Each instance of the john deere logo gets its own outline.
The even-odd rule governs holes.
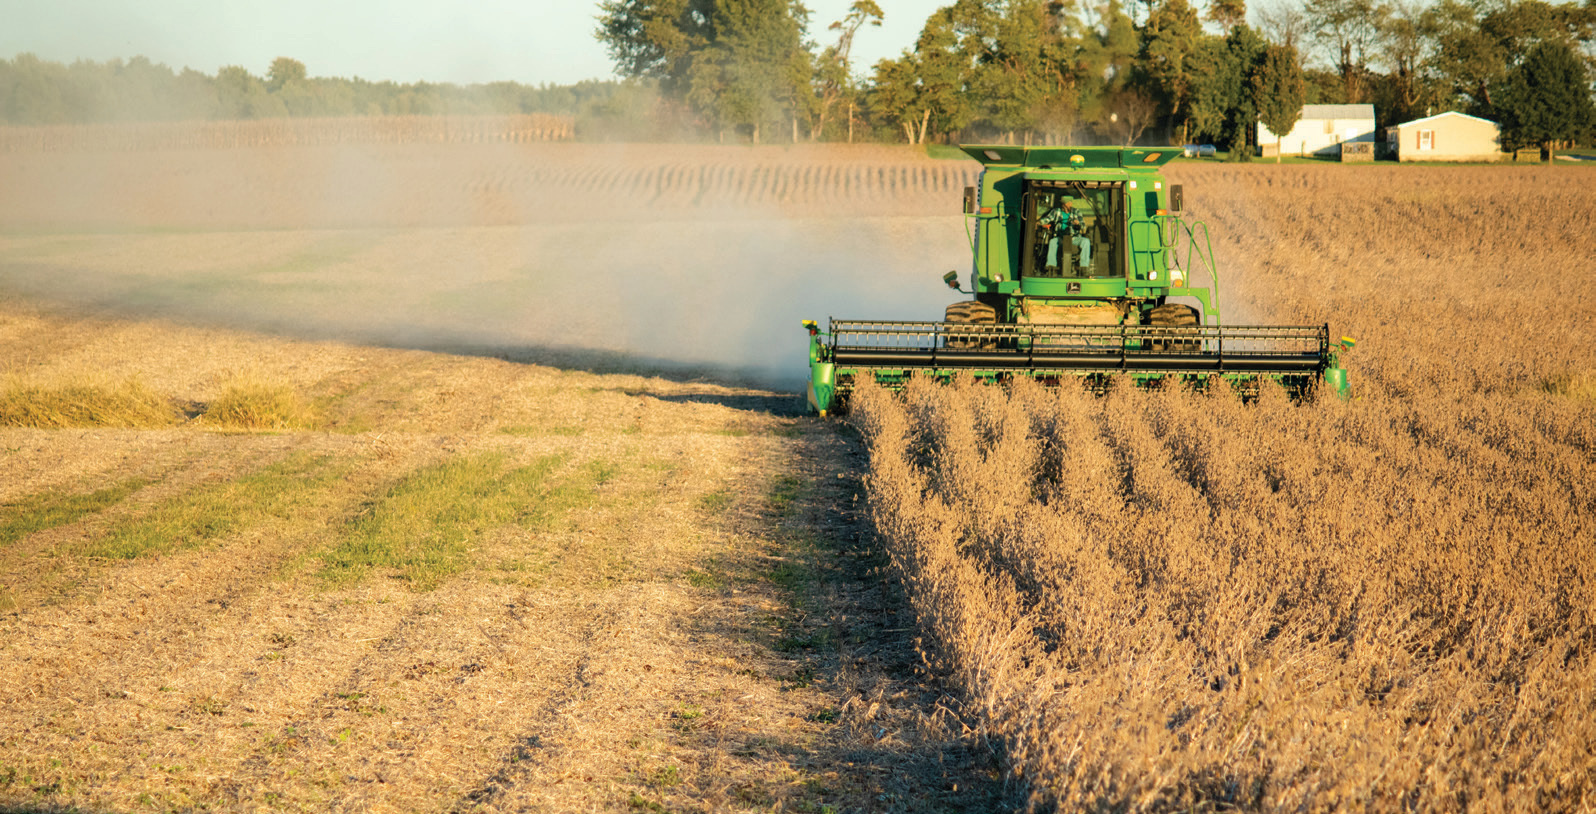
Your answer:
[[[1069,282],[1067,285],[1067,293],[1081,293],[1081,282]]]

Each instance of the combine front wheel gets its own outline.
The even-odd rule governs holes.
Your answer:
[[[968,325],[992,325],[996,323],[996,309],[991,305],[974,300],[966,300],[951,304],[946,308],[944,321],[951,324]],[[951,335],[946,338],[946,346],[950,348],[988,349],[996,346],[991,338],[979,338],[967,335]]]
[[[1148,323],[1149,327],[1159,327],[1194,328],[1199,326],[1200,322],[1197,310],[1191,306],[1175,303],[1167,303],[1156,307],[1149,313]],[[1161,352],[1187,352],[1196,351],[1197,340],[1166,339],[1153,342],[1153,350]]]

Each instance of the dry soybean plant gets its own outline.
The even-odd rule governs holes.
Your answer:
[[[1576,179],[1548,174],[1545,184],[1460,172],[1390,174],[1314,216],[1290,206],[1358,181],[1308,168],[1230,179],[1233,195],[1212,194],[1221,228],[1241,233],[1217,248],[1232,264],[1232,302],[1254,322],[1332,318],[1363,341],[1352,363],[1358,400],[1294,403],[1276,388],[1247,404],[1225,391],[1116,389],[1105,396],[1019,381],[1005,388],[913,382],[901,395],[866,386],[855,395],[856,418],[869,444],[871,512],[921,618],[929,657],[956,679],[1005,745],[1014,772],[1038,809],[1123,811],[1194,810],[1587,811],[1596,803],[1596,404],[1580,386],[1596,368],[1593,344],[1564,341],[1588,313],[1587,282],[1558,276],[1581,253],[1576,235],[1591,217],[1578,207],[1539,208],[1539,223],[1511,213],[1518,204],[1570,201]],[[1442,228],[1427,232],[1411,209],[1385,214],[1395,195],[1432,200]]]
[[[980,705],[1038,804],[1093,810],[1417,808],[1421,810],[1578,809],[1596,789],[1595,565],[1589,518],[1596,516],[1592,456],[1539,430],[1561,420],[1550,397],[1528,397],[1518,411],[1469,415],[1424,433],[1419,414],[1374,403],[1295,405],[1276,392],[1249,406],[1224,395],[1127,391],[1100,398],[1068,387],[1050,391],[1020,383],[1010,389],[912,386],[901,399],[869,387],[856,400],[872,453],[871,507],[942,661]],[[1501,426],[1494,436],[1464,429],[1480,422]]]

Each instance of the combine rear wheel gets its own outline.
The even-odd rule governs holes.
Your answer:
[[[1149,314],[1148,325],[1152,327],[1197,327],[1201,325],[1197,309],[1187,305],[1174,303],[1167,303],[1153,309]],[[1198,348],[1198,341],[1194,339],[1167,339],[1151,343],[1153,351],[1168,352],[1195,352]]]
[[[944,321],[948,323],[975,325],[992,325],[996,323],[996,311],[993,306],[974,300],[966,300],[951,304],[946,308]],[[958,348],[988,349],[996,346],[994,339],[949,336],[945,341],[947,348]]]

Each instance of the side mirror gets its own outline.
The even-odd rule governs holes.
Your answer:
[[[950,288],[956,291],[960,290],[958,279],[958,275],[956,271],[948,271],[943,277],[943,282]]]
[[[1177,214],[1183,210],[1183,185],[1170,185],[1169,192],[1170,211]]]
[[[977,197],[976,188],[972,186],[968,186],[964,188],[963,201],[963,210],[965,215],[975,214],[977,210]]]

